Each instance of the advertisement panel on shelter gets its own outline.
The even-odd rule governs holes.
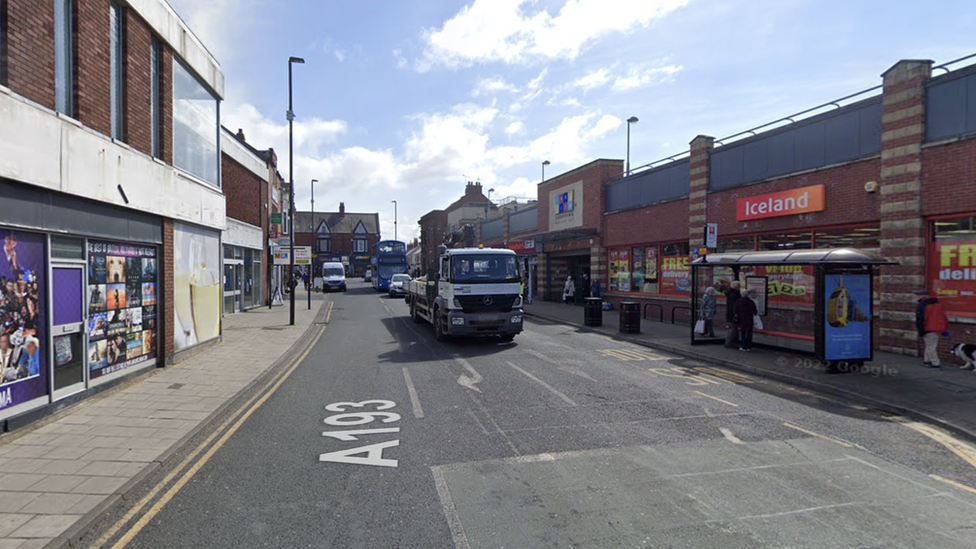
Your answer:
[[[45,239],[42,235],[18,231],[0,230],[3,243],[3,256],[0,260],[0,410],[30,401],[47,394],[48,380],[48,352],[44,330],[47,322],[45,297],[47,289]]]
[[[815,271],[813,265],[768,265],[766,266],[749,267],[742,269],[746,275],[766,277],[767,281],[766,295],[771,306],[814,305]]]
[[[220,233],[177,222],[174,226],[174,300],[175,316],[174,343],[178,350],[219,337],[222,292],[220,275],[221,261]]]
[[[157,252],[156,247],[95,241],[88,241],[89,315],[88,319],[90,379],[94,379],[157,358],[157,297],[158,291]]]
[[[932,244],[929,261],[931,268],[930,278],[932,290],[942,303],[948,313],[959,316],[976,317],[976,241],[970,240],[937,240]]]
[[[665,256],[660,258],[660,269],[659,273],[660,289],[661,294],[681,295],[686,296],[690,295],[691,283],[689,262],[690,258],[687,256]]]
[[[867,360],[871,358],[871,282],[869,274],[826,274],[825,278],[824,293],[825,306],[824,323],[824,360]]]

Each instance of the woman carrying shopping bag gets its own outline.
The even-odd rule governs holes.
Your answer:
[[[699,312],[699,318],[703,322],[702,331],[698,332],[703,335],[711,338],[715,337],[713,321],[717,311],[717,304],[715,296],[715,287],[708,287],[703,296]]]
[[[564,286],[563,296],[563,300],[564,304],[573,303],[575,298],[575,285],[572,277],[569,275]]]

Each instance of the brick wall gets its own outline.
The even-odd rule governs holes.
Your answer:
[[[703,230],[707,221],[713,221],[708,218],[708,202],[707,198],[710,169],[710,158],[714,145],[714,137],[699,135],[690,143],[690,174],[688,206],[688,235],[690,248],[694,249],[703,246],[704,242]]]
[[[55,109],[54,82],[54,3],[46,0],[14,1],[2,1],[4,19],[0,23],[5,25],[6,35],[3,44],[5,57],[3,64],[6,68],[5,81],[0,82],[7,86],[17,93],[50,109]]]
[[[544,233],[549,231],[549,214],[552,208],[550,192],[579,181],[583,182],[583,200],[581,204],[583,211],[582,229],[601,229],[603,220],[605,185],[609,182],[618,179],[622,176],[624,162],[619,160],[607,160],[601,159],[552,178],[538,186],[538,198],[540,205],[537,210],[538,214],[538,233]]]
[[[226,200],[227,217],[256,226],[261,227],[263,218],[266,192],[265,192],[262,178],[256,175],[240,164],[226,153],[222,153],[222,185]]]
[[[960,213],[971,214],[976,211],[976,138],[963,141],[923,148],[922,153],[922,171],[921,175],[924,191],[922,203],[923,214],[928,216]]]
[[[75,89],[75,108],[76,118],[86,126],[105,135],[111,135],[110,35],[110,0],[86,0],[73,3],[76,14],[75,20],[76,36],[74,45]]]
[[[605,229],[603,235],[604,244],[609,248],[650,243],[684,241],[689,237],[689,210],[687,198],[633,210],[630,210],[606,216]]]
[[[160,308],[162,312],[162,326],[163,330],[162,353],[166,364],[170,363],[176,350],[174,336],[174,305],[173,301],[174,285],[174,222],[169,219],[163,219],[163,242],[159,272],[162,282],[162,290],[159,294]]]
[[[127,144],[147,155],[152,155],[152,131],[151,74],[150,69],[152,33],[149,26],[132,9],[124,10],[126,15],[125,35],[125,66],[124,73],[126,78],[124,108],[125,129],[124,133]]]

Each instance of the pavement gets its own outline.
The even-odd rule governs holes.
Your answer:
[[[312,328],[325,300],[320,294],[313,296],[311,311],[306,306],[307,293],[297,292],[295,326],[288,326],[288,306],[264,307],[223,318],[223,341],[174,365],[159,369],[70,407],[35,424],[0,437],[0,549],[28,549],[46,547],[66,547],[86,531],[89,525],[121,502],[142,480],[169,462],[181,447],[233,403],[235,398],[291,357]]]
[[[944,358],[941,369],[924,368],[920,358],[876,351],[872,362],[866,363],[862,371],[843,374],[827,374],[823,366],[809,356],[778,349],[758,347],[747,353],[720,345],[690,344],[690,325],[642,319],[640,334],[623,334],[619,332],[619,310],[603,311],[601,327],[583,327],[583,307],[551,302],[537,301],[524,307],[526,314],[547,320],[609,335],[621,340],[695,359],[716,363],[730,368],[862,403],[885,412],[909,416],[929,422],[976,441],[976,416],[973,412],[976,399],[976,375],[971,371],[960,370],[954,357]]]

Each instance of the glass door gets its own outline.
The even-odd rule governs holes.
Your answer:
[[[242,278],[243,260],[228,260],[224,259],[224,314],[233,314],[241,311],[242,287]]]
[[[79,265],[56,265],[52,266],[52,310],[53,383],[54,399],[56,400],[84,389],[86,384],[85,327],[85,268]]]

